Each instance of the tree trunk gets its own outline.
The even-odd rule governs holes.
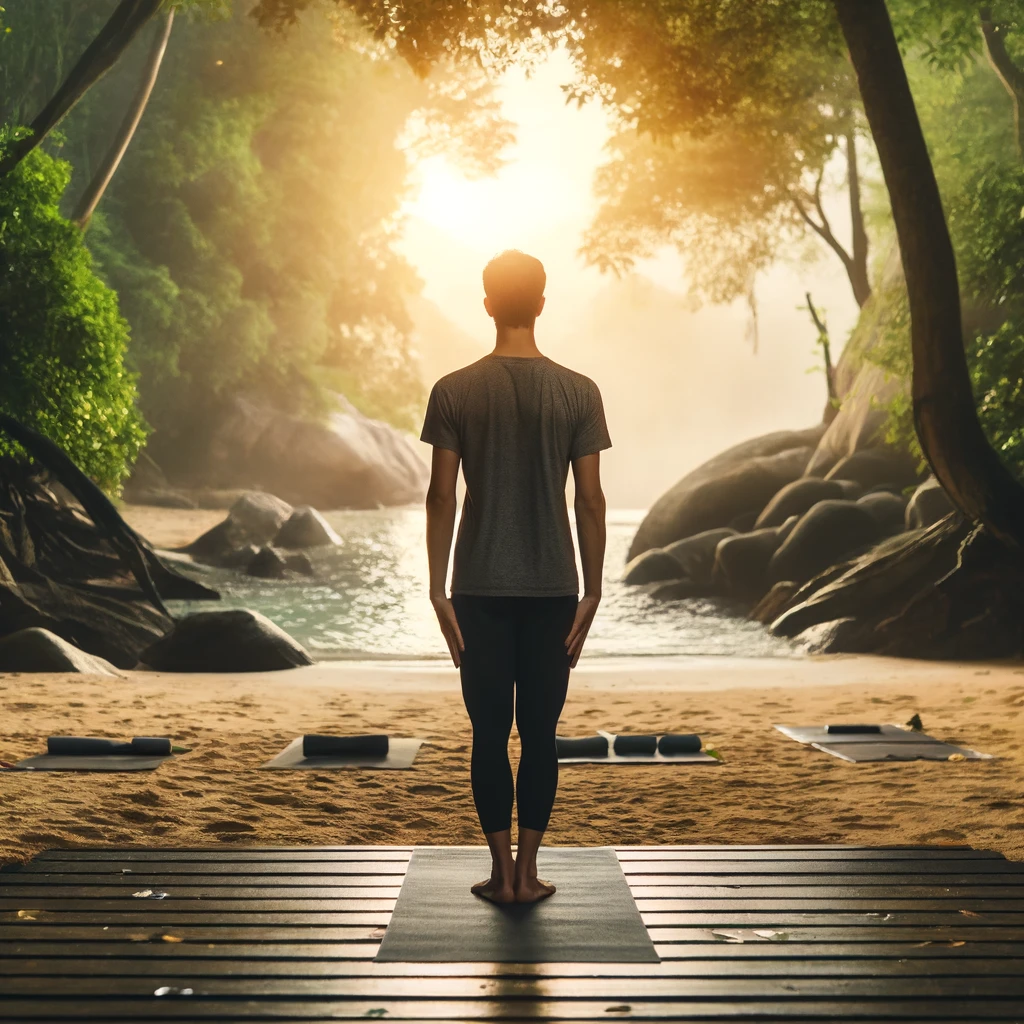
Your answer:
[[[1004,27],[993,22],[991,8],[985,6],[979,10],[979,15],[985,51],[989,62],[1012,99],[1013,106],[1015,133],[1018,158],[1024,156],[1024,126],[1022,122],[1021,107],[1024,102],[1024,71],[1016,66],[1006,49],[1004,39]]]
[[[984,435],[977,414],[965,355],[956,264],[935,177],[896,40],[884,0],[833,0],[856,74],[890,198],[906,280],[910,308],[913,367],[912,394],[916,431],[928,464],[956,507],[972,519],[981,522],[997,539],[1018,550],[1024,545],[1024,488],[1004,466]]]
[[[855,135],[852,130],[846,134],[846,151],[848,167],[848,186],[852,231],[852,251],[850,263],[847,269],[854,295],[860,307],[864,306],[871,294],[871,289],[868,272],[868,240],[862,211],[859,175]]]
[[[0,161],[0,176],[5,175],[45,139],[48,134],[82,97],[116,62],[138,32],[160,9],[165,0],[122,0],[100,32],[86,49],[55,94],[30,125],[32,133],[12,146],[4,159]]]
[[[107,153],[79,201],[71,218],[80,228],[84,230],[117,169],[140,122],[157,78],[173,25],[174,13],[172,8],[165,16],[163,25],[158,29],[144,68],[142,81]]]

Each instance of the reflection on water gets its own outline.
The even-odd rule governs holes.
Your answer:
[[[257,580],[224,570],[194,569],[223,593],[222,607],[248,607],[262,612],[299,640],[318,658],[388,657],[439,658],[447,656],[428,597],[423,508],[404,507],[369,511],[339,511],[326,516],[344,540],[342,547],[312,551],[316,578],[281,581]],[[643,513],[639,511],[610,511],[603,601],[585,648],[585,657],[694,654],[746,656],[794,655],[792,646],[767,634],[763,627],[730,613],[727,605],[710,599],[657,603],[639,588],[622,586],[619,579],[626,552]],[[200,606],[178,602],[177,610],[200,610]]]

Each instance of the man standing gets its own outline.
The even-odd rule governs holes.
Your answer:
[[[460,669],[463,695],[473,728],[471,779],[475,806],[493,859],[490,878],[472,887],[473,893],[498,903],[533,902],[553,894],[556,887],[537,877],[537,854],[554,802],[558,776],[555,730],[565,700],[570,669],[575,666],[600,601],[605,543],[605,502],[600,483],[599,452],[611,446],[599,391],[591,380],[548,359],[537,348],[533,323],[544,307],[545,273],[541,262],[516,250],[496,256],[483,271],[484,307],[497,326],[494,351],[478,361],[440,379],[431,391],[421,439],[433,446],[431,478],[426,501],[430,596],[455,666]],[[581,599],[564,489],[571,464],[575,483],[575,510],[585,588]],[[456,484],[460,460],[467,489],[455,549],[451,599],[445,588],[456,510]],[[515,789],[507,748],[514,713],[522,748]],[[518,852],[514,861],[511,848],[512,802],[518,803]]]

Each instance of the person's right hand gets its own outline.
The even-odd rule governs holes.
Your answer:
[[[585,641],[597,611],[601,596],[594,596],[584,595],[578,603],[572,628],[565,642],[568,654],[571,659],[570,668],[575,668],[580,656]]]
[[[448,596],[440,595],[431,599],[441,630],[446,642],[455,667],[459,669],[461,662],[461,653],[464,649],[464,643],[457,620],[453,604]]]

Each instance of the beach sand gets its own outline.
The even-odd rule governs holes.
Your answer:
[[[560,732],[579,736],[603,727],[613,731],[696,731],[725,758],[719,766],[564,766],[548,842],[557,845],[720,843],[969,843],[1024,860],[1024,665],[938,664],[858,657],[747,660],[699,658],[582,664],[574,674]],[[194,748],[150,773],[0,773],[0,861],[23,860],[43,848],[87,844],[475,844],[481,842],[469,788],[470,731],[460,697],[457,674],[450,666],[336,663],[279,673],[216,676],[133,673],[122,679],[32,674],[0,676],[0,759],[13,761],[43,751],[47,734],[169,735]],[[998,756],[997,761],[852,765],[798,744],[772,729],[772,723],[811,724],[835,720],[904,723],[916,711],[930,734]],[[428,739],[410,771],[271,772],[255,770],[296,735],[311,732],[388,732]]]
[[[949,664],[843,656],[759,659],[699,658],[587,661],[574,672],[559,732],[568,736],[608,731],[696,731],[725,758],[721,765],[564,766],[548,841],[556,845],[720,843],[969,843],[1024,860],[1024,664]],[[194,749],[149,773],[0,773],[0,861],[22,860],[47,847],[89,844],[475,844],[481,842],[469,787],[470,732],[455,671],[449,664],[334,663],[288,672],[226,676],[129,673],[119,679],[53,674],[0,674],[0,760],[13,761],[44,751],[47,735],[169,735]],[[995,755],[996,761],[852,765],[796,743],[771,728],[774,723],[808,725],[837,720],[904,723],[917,712],[931,735]],[[256,768],[302,732],[358,733],[366,731],[427,738],[413,769],[406,771],[260,771]],[[223,518],[224,511],[126,507],[125,517],[158,548],[184,545]]]

